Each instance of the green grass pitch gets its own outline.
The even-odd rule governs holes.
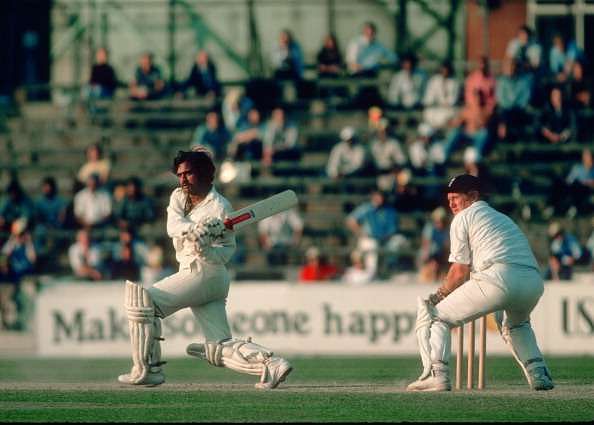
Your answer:
[[[518,367],[510,357],[488,357],[486,368],[487,389],[480,391],[455,391],[444,393],[407,393],[404,389],[407,383],[416,378],[420,372],[419,359],[406,357],[290,357],[295,369],[287,381],[274,391],[262,392],[252,388],[256,378],[213,367],[197,359],[187,358],[171,359],[165,367],[167,382],[159,387],[129,387],[116,383],[116,376],[129,369],[131,362],[126,359],[0,359],[0,422],[314,422],[459,422],[468,421],[553,422],[592,421],[594,417],[594,357],[565,357],[547,358],[557,387],[552,391],[536,392],[529,389]]]

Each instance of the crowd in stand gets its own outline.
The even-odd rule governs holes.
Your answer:
[[[316,57],[318,93],[323,99],[345,96],[346,89],[339,84],[323,86],[322,82],[344,78],[376,78],[387,65],[395,69],[384,96],[379,87],[362,86],[352,102],[368,112],[368,128],[344,127],[339,132],[335,145],[330,149],[323,176],[340,182],[359,177],[374,177],[377,182],[368,202],[353,206],[345,221],[354,248],[347,268],[328,258],[323,246],[307,247],[298,279],[303,282],[341,280],[352,285],[365,284],[399,268],[400,255],[412,245],[399,226],[399,214],[419,210],[431,213],[422,230],[416,264],[421,282],[436,282],[447,268],[448,221],[440,190],[455,152],[465,147],[463,158],[466,171],[489,180],[485,159],[497,144],[537,139],[543,145],[593,140],[578,112],[592,108],[592,84],[585,72],[587,59],[573,42],[557,35],[549,52],[544,52],[528,27],[522,27],[508,45],[499,74],[492,71],[488,58],[481,58],[477,67],[461,80],[450,62],[444,61],[433,75],[421,67],[415,54],[398,56],[376,38],[377,28],[370,22],[363,24],[362,33],[348,42],[343,53],[335,35],[326,36]],[[88,147],[86,161],[79,170],[71,199],[61,197],[53,177],[44,178],[38,198],[29,199],[14,175],[0,207],[0,228],[3,232],[0,267],[2,311],[7,311],[11,299],[19,301],[15,291],[26,274],[48,270],[57,250],[66,250],[73,276],[87,280],[131,279],[151,283],[167,273],[162,247],[145,243],[139,236],[139,226],[156,220],[153,200],[143,192],[143,180],[133,176],[125,181],[112,181],[110,161],[103,157],[99,143]],[[301,128],[285,105],[262,105],[262,98],[250,98],[245,87],[223,90],[215,62],[206,50],[199,50],[185,80],[174,85],[168,84],[150,52],[143,53],[128,87],[129,99],[140,102],[168,97],[196,97],[208,99],[213,106],[197,126],[187,146],[207,145],[223,170],[230,166],[234,177],[245,164],[256,164],[266,173],[280,175],[273,166],[282,161],[299,161],[303,154],[300,135]],[[564,178],[559,178],[549,196],[549,217],[592,213],[591,197],[594,192],[594,169],[591,149],[585,143],[581,159]],[[301,250],[304,221],[295,210],[263,220],[258,227],[259,243],[270,266],[282,266],[288,263],[290,253]],[[548,278],[570,279],[573,264],[589,261],[594,251],[594,233],[583,245],[557,222],[548,230],[551,242]],[[311,87],[304,76],[306,67],[302,49],[290,30],[282,30],[271,52],[272,80],[292,82],[300,97]],[[86,92],[91,110],[96,99],[112,99],[120,84],[106,49],[98,49]],[[399,140],[397,125],[387,117],[387,111],[415,111],[419,113],[412,140]],[[96,232],[109,227],[118,229],[117,241],[95,240]],[[77,235],[67,248],[54,237],[54,231],[69,230]],[[433,177],[442,184],[427,184],[420,190],[410,183],[413,177]],[[531,107],[543,111],[535,122],[531,120]]]

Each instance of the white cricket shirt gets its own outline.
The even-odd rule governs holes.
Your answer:
[[[174,248],[176,252],[176,258],[182,268],[188,266],[195,261],[205,262],[213,264],[226,264],[233,255],[236,245],[233,231],[225,231],[223,237],[202,253],[199,253],[195,242],[188,240],[185,236],[193,224],[200,222],[209,217],[215,217],[224,220],[232,210],[231,205],[228,200],[218,193],[213,187],[204,199],[192,209],[188,215],[184,215],[184,208],[186,197],[181,188],[175,189],[171,195],[169,204],[167,208],[167,233],[172,239]]]
[[[450,232],[451,245],[450,250],[449,262],[471,265],[471,271],[480,272],[485,270],[495,263],[523,265],[540,270],[526,237],[520,229],[510,218],[494,209],[484,201],[477,201],[456,215],[451,223]]]

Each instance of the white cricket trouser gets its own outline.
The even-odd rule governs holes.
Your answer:
[[[164,318],[183,308],[190,307],[198,322],[207,341],[214,341],[231,338],[231,333],[226,314],[226,299],[229,291],[230,279],[227,269],[224,265],[218,265],[206,264],[195,261],[188,266],[183,267],[176,273],[159,281],[147,289],[155,303],[159,318]]]
[[[545,364],[529,321],[531,313],[544,291],[543,281],[539,272],[534,268],[516,265],[496,264],[482,272],[472,274],[471,279],[459,287],[436,305],[437,319],[430,325],[431,363],[442,362],[448,364],[450,353],[450,329],[489,313],[503,310],[505,314],[503,326],[509,333],[509,342],[519,361],[528,369]]]

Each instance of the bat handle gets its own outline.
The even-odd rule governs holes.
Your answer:
[[[225,228],[229,230],[233,230],[234,224],[233,220],[228,218],[228,219],[225,220],[223,224],[224,224]]]

